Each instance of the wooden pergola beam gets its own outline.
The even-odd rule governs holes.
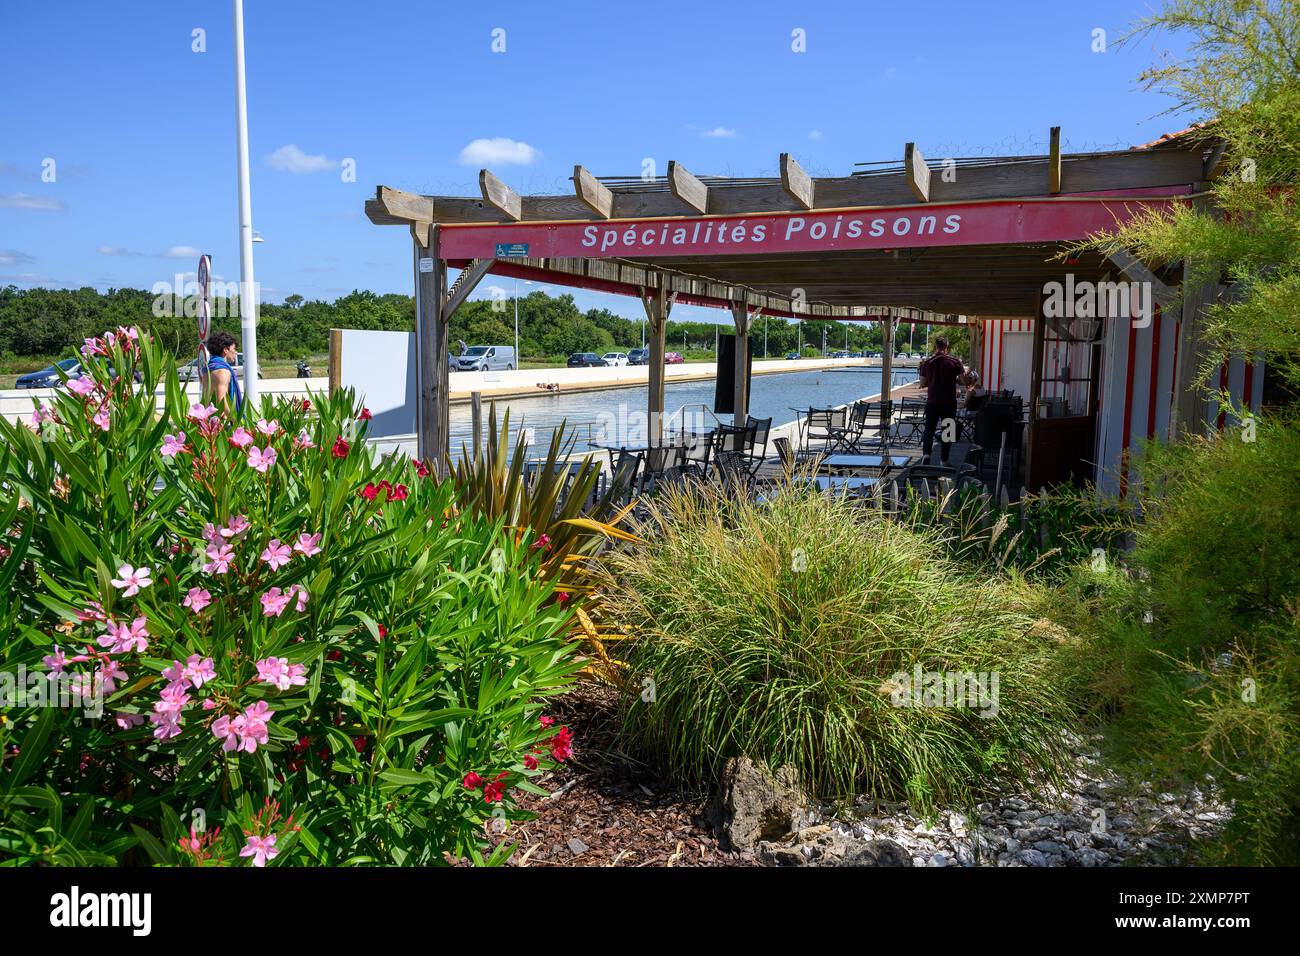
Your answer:
[[[603,219],[612,218],[614,213],[614,194],[590,172],[581,165],[575,165],[573,177],[576,195],[581,202]]]
[[[924,203],[929,201],[930,193],[930,172],[922,154],[913,142],[905,144],[904,161],[904,171],[908,186],[918,201]]]
[[[1061,151],[1060,135],[1061,127],[1055,126],[1050,129],[1049,138],[1048,181],[1048,193],[1057,194],[1061,192],[1062,174]]]
[[[478,285],[482,279],[496,263],[496,259],[488,258],[473,261],[460,275],[448,293],[446,301],[443,305],[442,312],[444,321],[449,321],[451,317]]]
[[[704,183],[675,161],[669,161],[667,177],[671,194],[678,200],[687,205],[700,214],[705,214],[708,210],[709,189]]]
[[[1061,156],[1070,171],[1070,193],[1183,186],[1204,180],[1203,149],[1132,150],[1100,155]],[[375,198],[365,203],[366,216],[376,225],[407,225],[413,221],[448,223],[501,223],[501,209],[481,197],[425,196],[381,186]],[[942,183],[944,202],[1043,196],[1049,179],[1048,157],[1014,163],[963,166],[955,181]],[[902,171],[869,175],[816,179],[813,209],[908,205],[918,201]],[[800,212],[806,209],[775,177],[772,181],[707,190],[708,213],[716,215],[749,215],[764,212]],[[681,217],[684,202],[660,185],[641,189],[624,187],[613,193],[613,218]],[[603,217],[573,191],[565,195],[521,196],[521,221],[540,222],[563,220],[600,221]],[[700,211],[694,206],[687,206],[693,214]]]
[[[480,188],[484,200],[512,221],[522,220],[522,199],[517,193],[487,169],[481,169],[479,176]]]
[[[789,153],[781,153],[780,158],[780,172],[783,190],[801,207],[808,210],[813,209],[815,188],[812,180]]]
[[[1207,182],[1211,180],[1220,172],[1227,149],[1227,142],[1219,139],[1212,148],[1204,162],[1202,180]]]
[[[1146,265],[1126,250],[1121,249],[1109,255],[1109,259],[1131,280],[1150,284],[1152,289],[1152,298],[1163,308],[1168,308],[1177,298],[1175,291],[1158,278]]]

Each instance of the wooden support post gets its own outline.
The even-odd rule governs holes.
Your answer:
[[[471,396],[471,413],[473,433],[472,440],[472,451],[475,462],[480,458],[482,435],[482,397],[480,391],[472,391]]]
[[[1030,393],[1028,397],[1028,433],[1023,442],[1025,450],[1023,463],[1025,471],[1025,486],[1036,487],[1042,482],[1035,483],[1036,474],[1034,468],[1036,460],[1034,443],[1038,418],[1039,401],[1042,384],[1042,369],[1045,346],[1044,294],[1039,292],[1033,323],[1030,378]]]
[[[748,303],[743,298],[732,302],[732,316],[736,331],[734,365],[735,370],[733,412],[733,424],[737,427],[742,427],[747,423],[748,409],[749,333],[752,321],[748,311]]]
[[[1057,194],[1061,192],[1062,167],[1061,162],[1060,135],[1060,126],[1050,128],[1049,139],[1048,187],[1048,193]]]
[[[428,245],[421,244],[419,236],[413,231],[414,241],[418,386],[417,408],[418,454],[420,458],[431,462],[436,476],[443,478],[449,458],[449,366],[447,344],[447,330],[442,311],[446,282],[445,266],[438,254],[439,227],[435,225],[428,231]]]
[[[342,341],[342,330],[336,329],[331,329],[329,335],[328,386],[328,392],[332,394],[341,387]]]
[[[659,275],[659,287],[653,290],[643,289],[642,300],[647,316],[647,343],[649,348],[648,367],[649,378],[648,397],[648,425],[647,440],[657,441],[663,438],[663,417],[665,401],[665,379],[666,327],[671,305],[668,295],[666,277]]]
[[[1192,293],[1187,287],[1189,271],[1185,263],[1183,297],[1177,345],[1177,364],[1174,370],[1173,395],[1169,433],[1172,440],[1179,440],[1203,434],[1207,431],[1207,405],[1203,390],[1197,381],[1198,372],[1206,356],[1204,337],[1204,312],[1214,301],[1217,289],[1212,283]]]
[[[894,330],[895,320],[892,315],[886,315],[883,320],[882,358],[881,371],[881,400],[885,403],[882,407],[886,413],[892,415],[892,378],[892,368],[894,349]]]

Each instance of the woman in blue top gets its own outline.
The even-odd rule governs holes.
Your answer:
[[[219,406],[232,399],[236,415],[242,413],[242,396],[238,379],[234,369],[238,353],[234,337],[229,332],[217,331],[210,334],[206,343],[209,359],[208,389],[213,403]]]

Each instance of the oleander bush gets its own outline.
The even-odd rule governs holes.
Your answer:
[[[434,864],[504,860],[512,841],[484,858],[490,835],[525,817],[514,798],[521,791],[541,792],[531,780],[571,752],[571,735],[543,714],[545,699],[563,689],[577,666],[565,637],[572,611],[542,572],[546,548],[533,534],[458,506],[452,482],[437,482],[422,463],[373,456],[366,444],[367,414],[348,392],[298,401],[265,399],[242,417],[187,399],[162,348],[132,329],[86,342],[86,376],[34,410],[30,424],[0,422],[0,630],[0,695],[0,863],[261,865]],[[154,390],[164,386],[165,410],[156,413]]]
[[[1063,754],[1061,730],[1069,721],[1069,702],[1051,677],[1062,632],[1031,612],[1034,601],[1020,578],[968,574],[945,555],[934,533],[905,526],[883,515],[791,484],[765,496],[764,502],[727,501],[705,488],[668,489],[651,501],[644,543],[602,556],[602,592],[608,614],[629,637],[622,647],[628,667],[621,728],[630,751],[700,785],[714,779],[724,760],[740,755],[795,768],[807,787],[828,798],[909,798],[924,812],[940,802],[966,804],[992,780],[1033,782],[1054,779]]]

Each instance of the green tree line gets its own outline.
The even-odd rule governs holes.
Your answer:
[[[136,289],[21,289],[10,285],[0,290],[0,355],[11,358],[66,355],[87,338],[117,325],[136,325],[147,330],[179,359],[193,354],[197,337],[193,302]],[[258,352],[265,359],[295,359],[328,351],[329,329],[413,330],[415,305],[411,296],[357,290],[329,302],[290,294],[282,304],[262,304],[258,326]],[[520,351],[527,358],[556,358],[580,351],[628,350],[642,345],[643,323],[603,308],[579,309],[571,295],[552,296],[539,291],[518,299]],[[827,350],[879,351],[882,333],[876,323],[803,322],[758,318],[751,333],[756,356],[782,356],[801,347],[805,354],[818,354],[824,341]],[[448,341],[474,344],[513,344],[515,303],[513,299],[467,301],[452,317]],[[670,320],[667,331],[668,350],[690,353],[713,351],[716,333],[727,334],[731,323]],[[213,303],[212,327],[240,335],[237,301],[217,298]],[[926,326],[916,325],[911,350],[924,350]],[[964,353],[965,329],[948,329],[957,352]],[[910,325],[900,324],[896,341],[906,350]]]

